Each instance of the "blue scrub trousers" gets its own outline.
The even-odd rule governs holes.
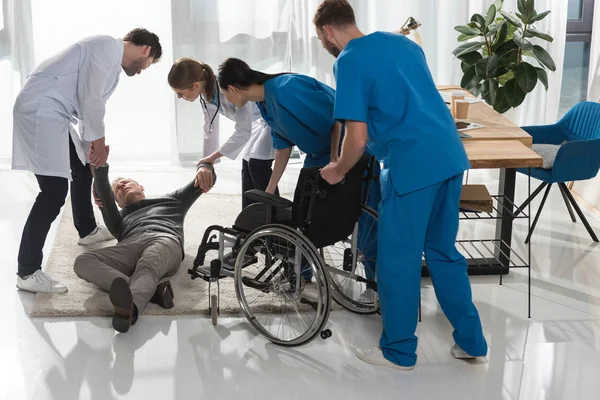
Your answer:
[[[384,168],[381,175],[382,201],[379,207],[379,232],[377,278],[383,326],[380,346],[386,359],[401,366],[413,366],[416,362],[417,338],[415,334],[417,324],[422,265],[422,252],[424,252],[436,295],[441,307],[454,329],[453,336],[455,343],[471,356],[483,356],[487,354],[487,346],[478,312],[473,303],[466,259],[457,251],[455,243],[459,222],[459,201],[462,188],[462,173],[451,178],[420,190],[400,196],[395,192],[388,169]]]

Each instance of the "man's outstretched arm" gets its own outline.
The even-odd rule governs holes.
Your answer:
[[[209,191],[214,185],[217,178],[212,164],[202,163],[197,163],[197,171],[194,180],[182,188],[170,194],[189,207],[199,198],[201,194]]]
[[[108,175],[109,165],[105,164],[101,167],[93,169],[94,181],[94,192],[102,202],[102,206],[100,208],[106,227],[115,238],[118,239],[120,235],[122,218],[115,202],[114,196]]]

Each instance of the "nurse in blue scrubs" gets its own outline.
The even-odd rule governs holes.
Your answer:
[[[288,162],[294,145],[307,155],[303,167],[323,167],[337,160],[342,132],[342,124],[333,118],[335,91],[330,87],[309,76],[289,73],[275,74],[268,74],[251,69],[244,61],[234,58],[229,58],[219,66],[218,84],[228,100],[240,107],[250,101],[256,102],[264,119],[271,128],[273,147],[277,150],[271,178],[266,191],[273,194]],[[376,205],[379,199],[377,184],[373,184],[369,203]],[[304,278],[310,278],[308,274]]]
[[[383,332],[378,346],[357,351],[357,357],[368,363],[405,370],[412,370],[416,363],[417,338],[415,334],[417,323],[423,251],[438,300],[454,329],[452,355],[457,358],[469,358],[487,355],[487,346],[478,312],[473,303],[466,260],[457,250],[455,244],[459,221],[459,202],[464,171],[471,167],[450,113],[437,90],[420,47],[402,35],[378,32],[366,36],[357,28],[352,7],[345,0],[325,0],[319,7],[314,18],[318,36],[325,48],[337,58],[334,69],[337,85],[334,117],[347,125],[340,158],[324,168],[320,173],[331,185],[339,182],[361,156],[367,145],[384,165],[380,175],[382,198],[379,209],[377,279],[383,326]]]

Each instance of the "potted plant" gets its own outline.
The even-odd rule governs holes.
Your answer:
[[[462,61],[461,67],[464,74],[460,86],[476,96],[480,96],[499,113],[503,113],[522,104],[526,96],[536,87],[538,80],[548,89],[548,79],[547,70],[555,71],[556,67],[551,55],[541,46],[532,42],[536,40],[553,41],[551,36],[536,29],[535,24],[545,18],[551,11],[546,11],[538,14],[535,9],[534,0],[517,0],[518,13],[513,14],[502,11],[503,0],[498,0],[488,8],[486,16],[474,13],[469,24],[454,27],[461,34],[457,41],[464,42],[454,50],[453,54]]]

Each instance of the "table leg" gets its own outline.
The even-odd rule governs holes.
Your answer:
[[[499,186],[498,195],[503,196],[504,203],[504,207],[499,207],[501,212],[501,217],[496,224],[496,232],[495,239],[499,241],[498,247],[495,252],[495,257],[499,260],[502,267],[502,273],[509,273],[510,258],[512,237],[514,204],[516,180],[516,169],[500,169]]]

